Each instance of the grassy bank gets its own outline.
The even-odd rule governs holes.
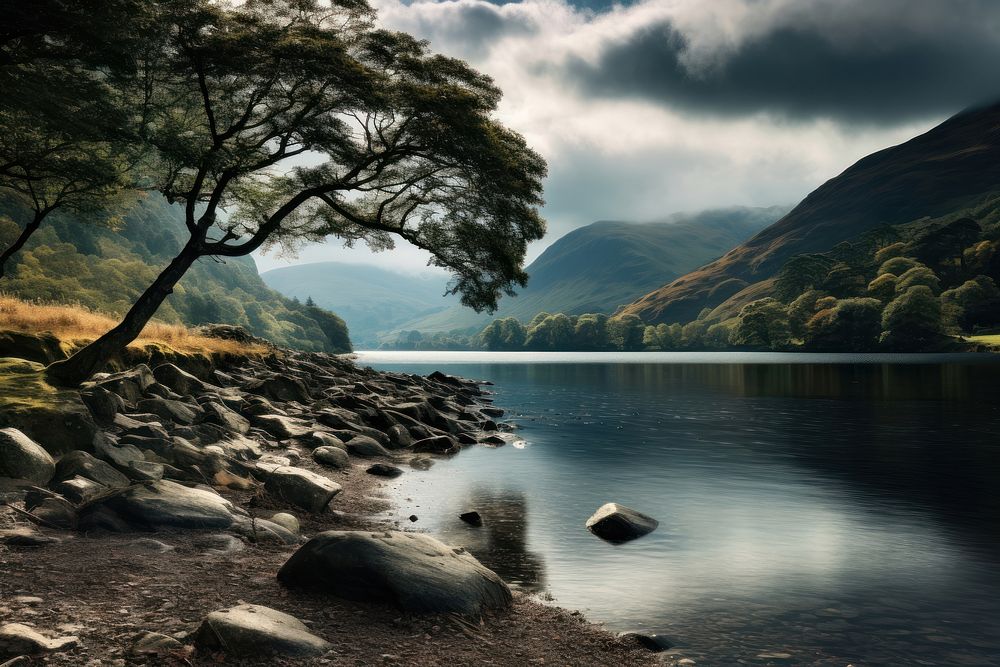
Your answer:
[[[95,339],[116,325],[120,319],[111,315],[93,311],[78,305],[74,305],[27,301],[0,293],[0,329],[30,334],[52,333],[69,351]],[[151,321],[130,347],[138,350],[150,346],[165,348],[184,354],[229,355],[253,355],[269,352],[267,347],[199,335],[194,329],[182,325]]]

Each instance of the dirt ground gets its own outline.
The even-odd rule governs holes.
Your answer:
[[[140,664],[180,665],[243,664],[298,665],[631,665],[676,664],[618,639],[572,612],[548,606],[517,593],[512,613],[471,622],[455,616],[412,616],[384,606],[345,601],[324,594],[284,590],[274,576],[296,547],[246,544],[230,553],[207,549],[205,533],[85,534],[45,531],[63,539],[60,543],[37,547],[0,546],[0,623],[25,623],[51,635],[78,635],[82,646],[69,652],[49,655],[30,664],[86,666]],[[237,660],[221,654],[196,653],[189,646],[171,656],[154,658],[129,655],[135,637],[146,630],[180,636],[196,629],[206,613],[241,603],[262,604],[294,615],[336,647],[329,655],[311,660],[267,658]],[[327,529],[396,529],[374,516],[389,505],[379,491],[378,480],[364,472],[365,465],[357,465],[348,471],[328,474],[344,486],[330,513],[310,517],[266,499],[225,494],[261,517],[283,509],[300,516],[306,536]],[[0,529],[26,524],[0,505]],[[174,548],[157,553],[153,539]]]

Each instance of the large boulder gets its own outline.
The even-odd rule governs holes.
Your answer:
[[[195,636],[195,643],[198,647],[214,651],[220,650],[231,656],[256,658],[262,655],[274,655],[304,657],[320,655],[332,649],[333,645],[319,637],[310,633],[305,625],[295,617],[264,606],[249,604],[242,604],[235,607],[210,613],[203,621]]]
[[[607,503],[598,509],[586,522],[586,526],[592,533],[605,540],[618,543],[632,540],[652,532],[658,525],[658,521],[633,509],[614,503]]]
[[[54,478],[60,481],[67,480],[77,476],[87,479],[110,488],[123,488],[128,486],[130,482],[128,478],[109,464],[83,451],[74,451],[63,456],[56,465]]]
[[[405,611],[423,613],[457,613],[476,617],[488,610],[506,610],[512,605],[511,592],[501,578],[461,548],[452,548],[427,535],[401,532],[372,533],[357,531],[331,531],[318,534],[301,547],[279,570],[278,579],[284,586],[326,591],[336,596],[354,600],[390,603]]]
[[[412,445],[412,451],[418,453],[455,454],[461,449],[456,439],[447,435],[437,435],[415,441]]]
[[[18,429],[12,428],[0,429],[0,477],[18,478],[30,481],[40,486],[46,485],[52,478],[55,473],[55,462],[45,449]]]
[[[295,506],[314,513],[318,513],[324,511],[329,503],[342,489],[340,485],[325,477],[301,468],[290,466],[281,466],[267,470],[265,476],[265,488]]]
[[[96,386],[81,392],[81,398],[92,414],[100,422],[106,424],[113,422],[116,415],[126,410],[125,400],[118,395],[102,387]]]
[[[307,387],[301,379],[296,377],[275,375],[267,378],[253,380],[242,387],[248,392],[274,400],[285,402],[294,401],[301,403],[307,403],[311,401],[311,397]]]
[[[215,492],[200,488],[190,488],[168,480],[142,483],[132,487],[123,492],[100,501],[89,507],[81,519],[81,524],[121,531],[123,525],[133,529],[183,528],[188,529],[226,529],[243,516],[243,512]]]

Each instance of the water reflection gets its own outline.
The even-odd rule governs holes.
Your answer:
[[[525,494],[516,490],[475,485],[447,499],[451,520],[441,522],[436,532],[447,542],[461,544],[486,565],[497,572],[507,581],[526,591],[539,592],[545,589],[545,578],[542,558],[528,549],[527,532],[529,522],[528,501]],[[470,510],[478,511],[483,520],[483,526],[471,526],[459,520],[457,515]]]
[[[498,404],[512,409],[528,448],[470,449],[426,472],[402,477],[399,493],[422,507],[419,514],[430,530],[469,548],[506,577],[530,589],[549,591],[561,605],[583,609],[617,629],[645,628],[675,636],[701,664],[767,664],[769,654],[788,654],[790,664],[1000,664],[1000,510],[999,365],[963,363],[935,364],[764,365],[760,364],[485,364],[466,366],[397,366],[402,370],[425,373],[437,369],[495,380]],[[610,499],[633,506],[660,519],[660,529],[633,543],[613,547],[587,534],[582,525],[593,510]],[[480,510],[491,529],[478,532],[457,522],[458,512]]]

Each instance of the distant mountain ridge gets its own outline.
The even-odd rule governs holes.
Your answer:
[[[528,266],[529,284],[515,296],[502,298],[499,310],[491,316],[457,306],[403,324],[399,329],[437,332],[483,326],[498,317],[514,317],[526,322],[542,311],[575,314],[590,312],[611,313],[646,292],[722,254],[779,218],[788,209],[776,206],[764,208],[736,207],[709,210],[691,214],[679,213],[657,222],[633,223],[618,221],[601,221],[573,230],[556,241]]]
[[[396,272],[370,265],[338,262],[317,262],[274,269],[262,273],[261,277],[269,287],[285,295],[303,302],[310,298],[320,307],[337,312],[347,323],[355,347],[362,348],[378,345],[378,333],[392,329],[406,322],[447,308],[458,301],[456,297],[444,297],[448,280],[446,275],[432,275],[420,276]]]
[[[822,252],[878,226],[902,224],[926,217],[936,217],[969,207],[1000,190],[1000,103],[964,111],[929,131],[902,144],[869,155],[818,188],[781,219],[719,258],[654,290],[625,307],[624,313],[636,314],[649,324],[692,321],[704,307],[713,308],[746,290],[748,297],[765,295],[767,283],[790,258],[803,253]]]

